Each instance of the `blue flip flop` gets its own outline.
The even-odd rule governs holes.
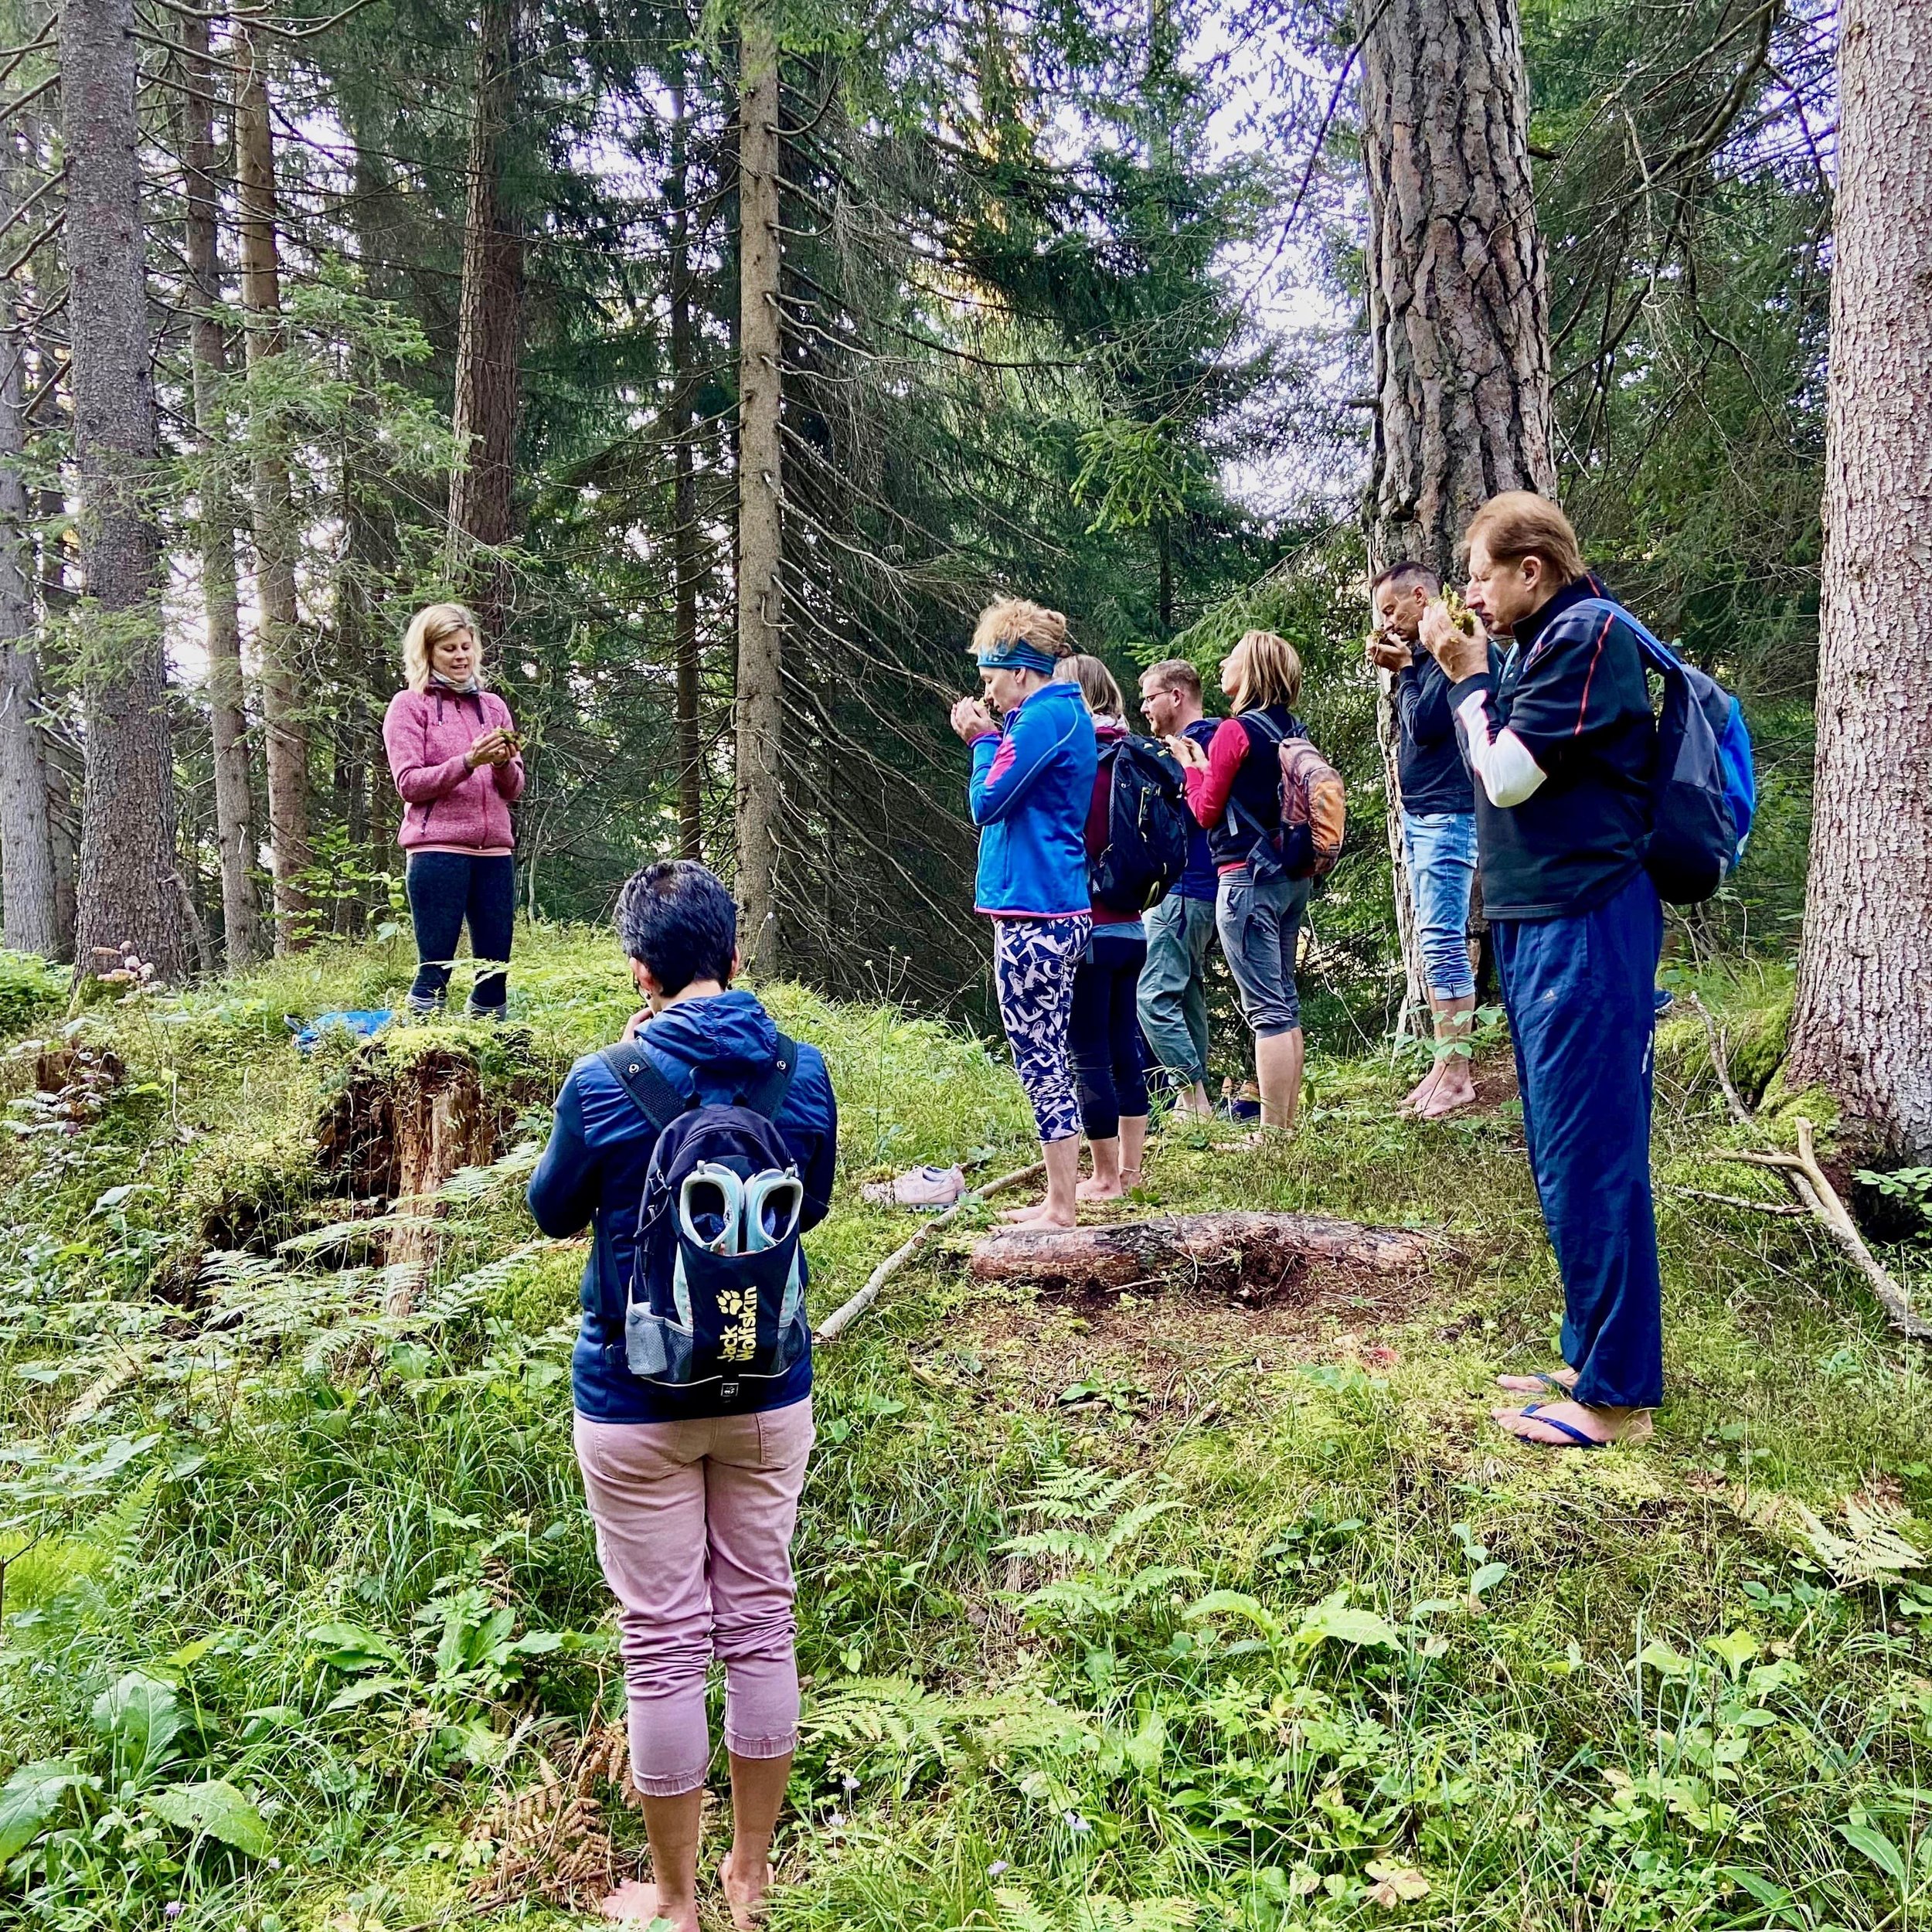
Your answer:
[[[1591,1437],[1573,1425],[1542,1413],[1548,1405],[1539,1403],[1526,1403],[1518,1413],[1526,1417],[1536,1419],[1570,1438],[1571,1444],[1586,1450],[1600,1450],[1611,1446],[1611,1442]],[[1543,1444],[1562,1447],[1563,1444]],[[1566,1392],[1566,1399],[1574,1399]]]

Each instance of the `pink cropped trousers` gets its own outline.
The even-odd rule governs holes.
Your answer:
[[[658,1423],[604,1423],[577,1415],[573,1438],[604,1576],[617,1600],[633,1775],[639,1790],[650,1796],[678,1796],[704,1784],[712,1756],[706,1707],[706,1676],[713,1657],[723,1663],[726,1679],[725,1739],[730,1753],[752,1760],[784,1757],[794,1748],[800,1707],[790,1546],[814,1430],[810,1400],[774,1410]]]

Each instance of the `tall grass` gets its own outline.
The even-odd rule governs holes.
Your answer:
[[[1801,1526],[1855,1490],[1921,1546],[1932,1534],[1925,1378],[1810,1228],[1671,1193],[1673,1184],[1744,1192],[1695,1022],[1664,1033],[1658,1148],[1672,1394],[1652,1447],[1587,1459],[1513,1449],[1485,1420],[1496,1369],[1549,1363],[1560,1298],[1509,1111],[1423,1129],[1392,1117],[1402,1069],[1317,1053],[1303,1135],[1281,1156],[1241,1155],[1211,1130],[1157,1136],[1151,1204],[1302,1207],[1440,1230],[1443,1263],[1420,1298],[1324,1301],[1301,1319],[1239,1311],[1183,1286],[1106,1308],[972,1289],[947,1243],[818,1365],[819,1437],[798,1546],[807,1711],[774,1927],[1810,1927],[1904,1932],[1924,1913],[1930,1585],[1839,1582]],[[128,1082],[100,1121],[0,1148],[0,1557],[7,1558],[0,1666],[0,1926],[375,1930],[464,1920],[483,1814],[621,1706],[610,1619],[570,1451],[567,1363],[580,1251],[531,1242],[513,1161],[454,1200],[439,1274],[416,1318],[383,1318],[376,1273],[260,1242],[209,1291],[199,1216],[218,1192],[274,1195],[279,1230],[329,1222],[307,1139],[345,1054],[296,1055],[284,1018],[393,999],[409,961],[378,946],[333,948],[189,997],[90,1012],[80,1036],[121,1056]],[[835,1006],[792,987],[770,989],[784,1025],[825,1047],[842,1100],[839,1203],[811,1243],[818,1306],[840,1299],[904,1230],[857,1196],[867,1175],[921,1160],[1013,1160],[1029,1132],[1016,1084],[980,1042],[887,1009]],[[512,1019],[549,1069],[614,1036],[632,1002],[621,964],[597,936],[542,932],[520,942]],[[1781,985],[1713,972],[1699,982],[1740,1036],[1768,1025]]]

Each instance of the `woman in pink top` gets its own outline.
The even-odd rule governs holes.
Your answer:
[[[419,611],[405,634],[403,655],[407,688],[395,695],[385,716],[383,736],[392,774],[405,808],[397,841],[407,853],[406,884],[419,955],[419,968],[407,1002],[411,1012],[427,1016],[444,1004],[457,942],[467,918],[477,972],[467,1010],[470,1016],[500,1020],[504,1015],[515,906],[511,805],[523,791],[525,770],[509,708],[481,682],[481,645],[475,617],[464,605],[445,602]]]

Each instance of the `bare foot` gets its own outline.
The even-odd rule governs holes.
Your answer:
[[[673,1932],[701,1932],[695,1905],[682,1914],[660,1911],[655,1887],[633,1879],[624,1881],[600,1903],[600,1916],[612,1921],[647,1926],[655,1923],[672,1927]]]
[[[1076,1225],[1076,1217],[1073,1213],[1059,1213],[1053,1210],[1048,1202],[1043,1201],[1026,1209],[1009,1212],[1001,1218],[1015,1229],[1053,1227],[1071,1228]]]
[[[751,1932],[764,1917],[767,1893],[771,1883],[769,1862],[760,1864],[755,1878],[738,1879],[735,1869],[735,1853],[728,1853],[719,1867],[719,1882],[726,1896],[733,1927],[739,1932]]]
[[[1139,1167],[1129,1169],[1123,1169],[1121,1176],[1121,1185],[1123,1194],[1128,1194],[1141,1184],[1142,1171]]]
[[[1550,1394],[1553,1384],[1564,1389],[1573,1389],[1578,1377],[1577,1370],[1566,1367],[1546,1376],[1522,1376],[1500,1375],[1495,1378],[1496,1385],[1508,1391],[1535,1396]]]
[[[1443,1063],[1433,1061],[1427,1070],[1398,1105],[1398,1112],[1412,1115],[1428,1100],[1443,1073]]]
[[[1454,1073],[1444,1072],[1426,1099],[1415,1109],[1415,1117],[1424,1121],[1436,1121],[1475,1102],[1478,1097],[1474,1083],[1465,1067]]]
[[[1634,1445],[1651,1440],[1655,1427],[1648,1410],[1585,1406],[1571,1400],[1535,1404],[1534,1415],[1518,1409],[1499,1409],[1492,1412],[1492,1420],[1512,1435],[1538,1446],[1574,1449],[1584,1446],[1576,1439],[1580,1434],[1592,1444],[1621,1444]]]
[[[1083,1179],[1077,1183],[1076,1191],[1077,1199],[1082,1201],[1098,1201],[1120,1199],[1124,1192],[1126,1185],[1124,1176],[1121,1180],[1106,1183],[1097,1179]]]

